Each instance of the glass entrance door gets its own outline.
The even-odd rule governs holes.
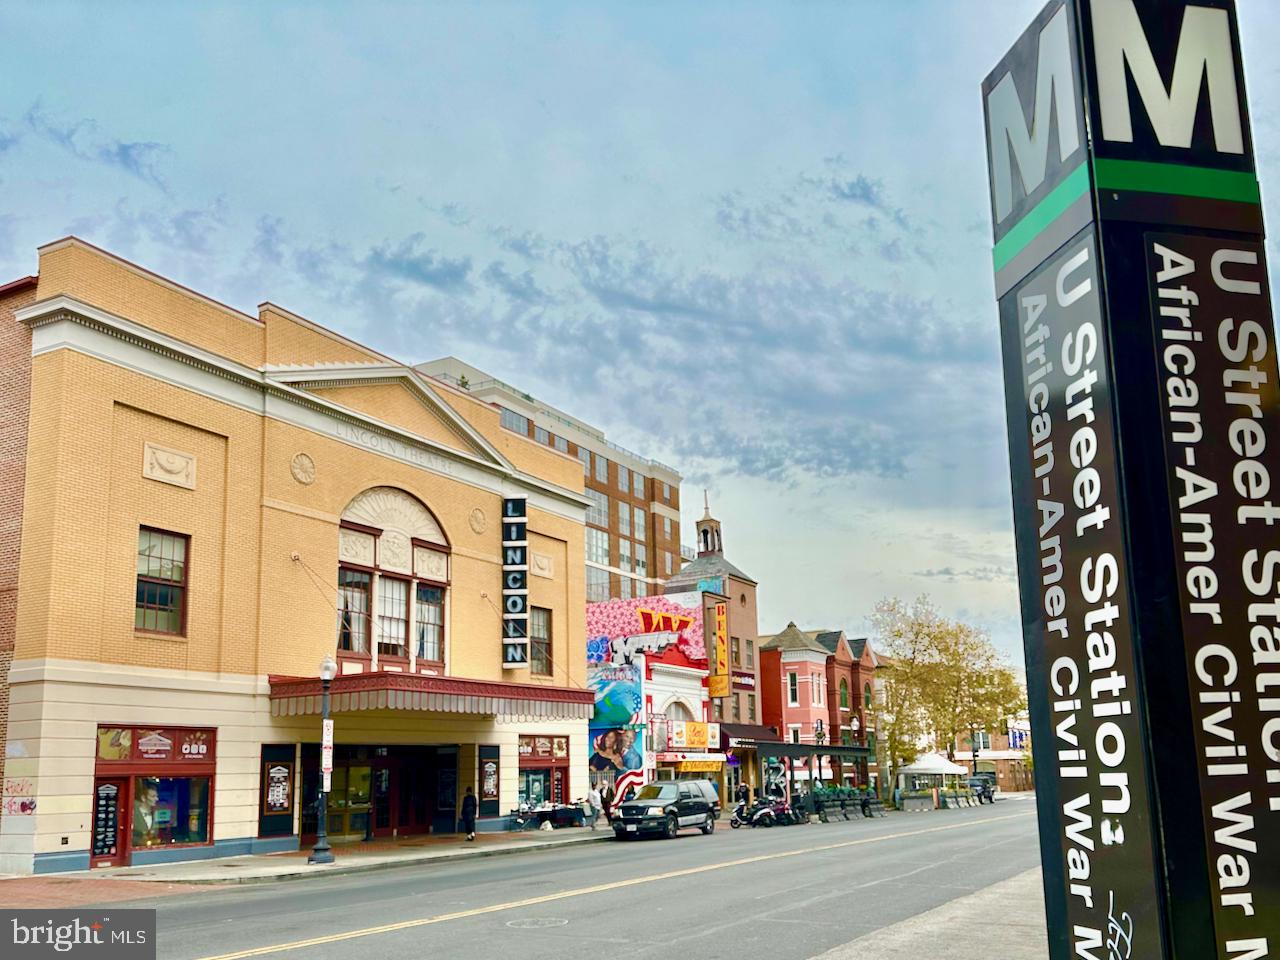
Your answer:
[[[372,767],[368,764],[347,766],[339,766],[334,769],[327,807],[328,832],[331,837],[364,837],[370,812],[370,800],[372,788]]]

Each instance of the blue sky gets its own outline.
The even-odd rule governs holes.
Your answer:
[[[700,513],[702,486],[709,487],[731,559],[761,581],[761,629],[837,626],[859,632],[877,598],[930,593],[945,611],[985,626],[1005,651],[1020,650],[979,83],[1038,10],[1039,1],[850,3],[47,4],[0,6],[0,28],[10,38],[0,108],[0,278],[33,272],[36,246],[72,232],[248,312],[267,298],[411,363],[453,353],[605,428],[613,439],[684,469],[685,523]],[[1262,188],[1280,177],[1280,4],[1239,2]]]

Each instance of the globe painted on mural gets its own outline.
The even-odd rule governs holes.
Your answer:
[[[642,701],[639,684],[627,681],[613,681],[597,692],[596,709],[591,726],[618,726],[630,724],[641,711]]]

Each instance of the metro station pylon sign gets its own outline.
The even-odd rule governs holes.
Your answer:
[[[1020,587],[1051,957],[1254,960],[1280,956],[1280,390],[1260,206],[1234,0],[1055,0],[1047,5],[983,84],[994,239],[993,259],[1001,336]]]

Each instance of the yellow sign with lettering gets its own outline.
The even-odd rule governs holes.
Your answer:
[[[709,696],[714,699],[725,698],[731,695],[731,685],[729,671],[729,664],[727,618],[727,602],[717,602],[714,609],[715,638],[714,643],[714,668],[709,679],[708,690]]]

